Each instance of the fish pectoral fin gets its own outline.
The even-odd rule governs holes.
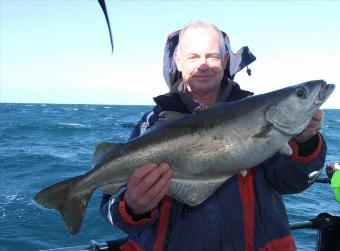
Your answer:
[[[272,128],[272,124],[268,122],[259,130],[261,131],[252,137],[257,138],[265,138],[270,135],[269,134],[269,133]]]
[[[93,165],[96,165],[101,159],[104,155],[108,153],[114,149],[115,149],[125,144],[121,143],[116,143],[104,142],[100,142],[96,147],[95,152],[93,158]]]
[[[292,154],[292,150],[289,144],[287,143],[283,145],[279,150],[280,153],[285,154],[289,156],[293,155]]]
[[[113,184],[106,185],[102,187],[101,186],[101,190],[104,192],[112,195],[116,193],[121,187],[126,185],[126,183],[115,183]]]
[[[194,180],[180,179],[173,178],[170,188],[168,192],[168,195],[177,200],[191,206],[195,206],[201,203],[205,200],[221,185],[228,179],[232,176],[227,177],[219,177],[215,179],[203,180],[197,180],[199,179]]]

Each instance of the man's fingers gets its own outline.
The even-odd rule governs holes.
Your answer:
[[[312,120],[318,121],[322,121],[324,114],[319,108],[314,114],[312,118]]]
[[[147,164],[135,170],[131,176],[129,181],[127,185],[126,199],[127,205],[134,214],[140,214],[152,210],[159,202],[167,191],[169,185],[168,184],[172,176],[172,172],[169,168],[169,164],[163,163],[158,166],[155,164]]]
[[[169,189],[171,184],[171,179],[172,175],[171,173],[170,180],[169,178],[165,185],[159,193],[150,201],[150,205],[152,205],[152,209],[153,208],[158,205],[158,204],[165,195]]]
[[[167,171],[160,177],[159,178],[156,183],[155,182],[151,188],[146,192],[144,196],[148,198],[150,200],[152,200],[160,194],[171,178],[172,176],[172,171],[168,169],[168,171]],[[164,193],[162,197],[161,195],[161,199],[164,195]]]
[[[303,137],[309,137],[315,135],[317,131],[316,131],[314,127],[307,127],[303,132],[301,135]]]
[[[169,168],[168,164],[162,164],[160,165],[145,176],[143,177],[137,185],[141,191],[146,191],[152,187],[163,174],[169,170]]]
[[[321,127],[321,124],[322,120],[318,120],[312,119],[309,123],[308,127],[315,128],[316,128],[316,129]]]
[[[321,128],[321,125],[323,117],[323,113],[321,110],[317,110],[314,114],[309,123],[307,128],[298,135],[295,137],[298,141],[299,142],[303,142],[307,140],[311,137],[315,135]]]
[[[154,170],[157,166],[155,163],[149,163],[147,164],[146,164],[141,167],[136,169],[132,174],[129,179],[129,185],[134,186],[138,185],[142,179]]]

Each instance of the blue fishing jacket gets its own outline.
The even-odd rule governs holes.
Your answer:
[[[298,144],[292,139],[289,143],[293,151],[291,156],[278,153],[262,163],[249,169],[246,173],[239,173],[230,178],[216,190],[212,196],[198,206],[192,207],[165,196],[158,206],[149,213],[141,216],[135,216],[131,214],[126,206],[124,196],[126,188],[122,188],[114,195],[104,194],[100,208],[103,215],[112,225],[128,234],[128,240],[120,249],[125,250],[233,250],[237,251],[268,250],[297,250],[292,238],[284,204],[281,195],[301,192],[311,186],[324,165],[326,150],[326,144],[319,133],[304,144]],[[154,99],[157,104],[151,112],[145,114],[132,133],[131,139],[137,137],[155,124],[161,111],[172,111],[190,113],[198,104],[193,103],[189,106],[183,102],[183,98],[178,92],[171,92],[167,94],[159,96]],[[224,96],[224,103],[245,98],[253,93],[241,89],[237,84],[229,79],[224,79],[222,85],[224,94],[228,88],[228,95]]]

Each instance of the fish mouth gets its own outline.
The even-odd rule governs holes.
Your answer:
[[[335,88],[335,85],[333,84],[327,84],[325,81],[321,86],[321,87],[317,96],[314,102],[314,104],[319,106],[323,104],[328,98],[331,95]]]

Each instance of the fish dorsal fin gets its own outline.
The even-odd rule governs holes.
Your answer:
[[[216,104],[211,104],[209,105],[201,105],[197,107],[193,110],[193,114],[198,114],[203,113],[216,106]]]
[[[102,191],[104,191],[106,193],[113,195],[123,186],[127,184],[125,183],[112,183],[114,184],[109,184],[102,187],[101,186]]]
[[[179,112],[169,111],[162,111],[159,115],[159,120],[165,123],[175,120],[179,119],[188,115],[189,114]]]
[[[114,149],[115,149],[125,144],[121,143],[116,143],[104,142],[100,142],[96,147],[95,152],[93,158],[93,165],[95,165],[100,161],[102,157]]]
[[[215,109],[219,107],[225,107],[226,103],[222,102],[216,102],[216,103],[204,105],[201,105],[197,107],[193,110],[193,114],[196,115],[194,114],[199,114],[204,113],[213,109]]]
[[[232,176],[227,176],[225,177],[219,177],[211,179],[194,179],[196,180],[179,179],[173,178],[171,184],[170,188],[168,192],[168,195],[177,200],[191,206],[195,206],[201,203],[205,200],[220,186],[228,179]]]

